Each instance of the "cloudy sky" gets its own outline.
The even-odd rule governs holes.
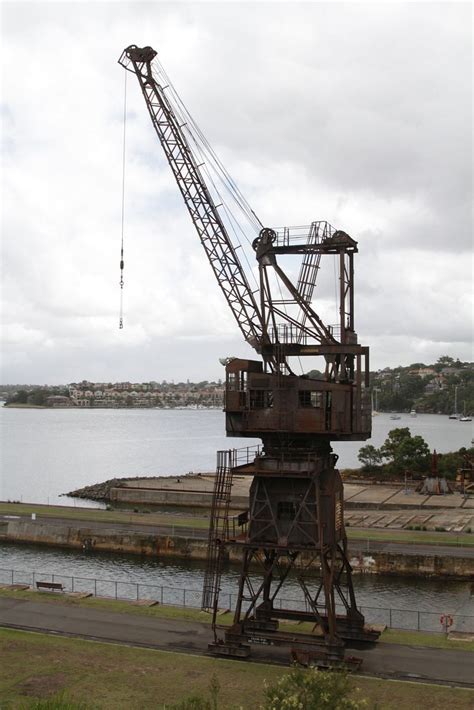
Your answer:
[[[216,379],[224,374],[217,358],[228,355],[251,355],[219,290],[152,129],[135,77],[129,75],[127,87],[124,330],[118,329],[124,74],[116,60],[128,44],[153,45],[184,101],[264,225],[305,224],[321,218],[348,232],[360,243],[356,266],[356,326],[360,342],[371,346],[372,368],[434,361],[443,354],[472,359],[472,172],[471,3],[263,3],[16,2],[1,4],[2,76],[2,383],[61,383],[75,381]]]

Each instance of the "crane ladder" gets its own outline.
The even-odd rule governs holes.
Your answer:
[[[233,450],[217,451],[217,464],[211,508],[207,554],[207,561],[203,586],[202,609],[216,612],[220,585],[224,545],[228,537],[228,516],[231,493],[233,464],[235,455]]]

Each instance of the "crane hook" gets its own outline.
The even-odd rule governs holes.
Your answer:
[[[123,245],[121,249],[120,272],[120,310],[119,325],[119,329],[123,329],[123,289],[124,283],[123,272],[124,268],[123,249]]]

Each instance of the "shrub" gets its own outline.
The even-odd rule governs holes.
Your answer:
[[[354,695],[354,691],[351,687],[346,673],[333,671],[329,672],[319,671],[315,668],[304,670],[300,668],[295,668],[290,673],[285,675],[274,685],[265,687],[265,703],[260,710],[311,710],[315,709],[320,710],[358,710],[366,706],[366,701],[362,699],[358,700],[349,698],[349,694]]]

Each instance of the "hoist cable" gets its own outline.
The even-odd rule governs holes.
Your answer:
[[[123,139],[122,162],[122,194],[121,217],[121,240],[120,263],[120,304],[119,329],[123,329],[123,292],[124,280],[123,276],[124,266],[124,228],[125,206],[125,176],[126,154],[126,127],[127,105],[127,72],[125,72],[124,87],[123,129]]]
[[[259,231],[261,226],[261,222],[253,211],[233,179],[227,171],[210,144],[177,92],[159,61],[155,60],[155,71],[163,77],[166,82],[166,88],[169,89],[174,99],[173,109],[186,126],[189,135],[201,154],[207,155],[208,161],[214,163],[214,168],[220,179],[232,198],[245,215],[253,228]],[[199,138],[201,145],[197,142]]]
[[[155,80],[160,81],[164,78],[168,95],[168,100],[176,117],[193,145],[194,156],[200,164],[199,166],[206,178],[206,185],[213,189],[214,195],[222,206],[227,218],[228,226],[232,231],[238,246],[242,246],[237,231],[241,233],[242,237],[251,245],[252,243],[234,212],[230,207],[221,190],[216,183],[216,177],[222,186],[242,211],[256,233],[260,230],[261,224],[253,211],[243,197],[232,179],[228,174],[199,127],[180,98],[162,67],[155,61],[154,72]],[[241,249],[256,289],[258,289],[258,283],[245,249]]]
[[[241,245],[236,229],[240,231],[244,237],[248,241],[244,231],[241,225],[226,203],[213,179],[212,175],[207,167],[208,166],[203,166],[207,178],[209,182],[213,187],[217,196],[222,204],[223,209],[227,217],[228,223],[234,235],[235,239],[239,246]],[[247,255],[246,251],[242,248],[242,253],[245,259],[250,274],[255,284],[256,289],[258,289],[258,282]]]

